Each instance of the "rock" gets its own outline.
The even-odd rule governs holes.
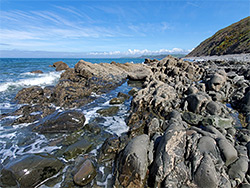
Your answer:
[[[188,124],[196,126],[202,121],[203,117],[197,114],[190,112],[184,112],[182,116],[183,120],[187,122]]]
[[[117,114],[119,110],[119,106],[112,106],[104,109],[100,109],[96,111],[98,113],[103,116],[113,116]]]
[[[43,71],[39,70],[34,70],[36,71],[31,71],[31,73],[38,74],[43,74]]]
[[[132,188],[141,187],[145,184],[146,174],[147,173],[148,159],[147,155],[149,144],[149,138],[147,135],[143,134],[143,135],[138,136],[131,140],[127,145],[122,153],[120,158],[119,161],[119,168],[118,181],[117,183],[124,187]]]
[[[61,61],[57,61],[59,62],[52,63],[54,64],[51,66],[56,68],[56,71],[60,71],[69,69],[69,66],[65,63]]]
[[[77,155],[86,153],[90,151],[91,151],[92,146],[93,145],[84,139],[83,139],[81,140],[80,140],[69,146],[64,152],[65,153],[63,153],[66,159],[71,159],[77,157]]]
[[[206,153],[205,153],[203,158],[194,176],[194,180],[198,187],[207,188],[214,188],[218,187],[218,183],[219,183],[215,167],[210,156]]]
[[[137,88],[133,88],[127,93],[132,96],[138,92],[138,89]]]
[[[190,86],[185,93],[188,95],[194,94],[198,93],[199,90],[194,86]]]
[[[155,152],[155,158],[150,171],[150,177],[153,178],[149,181],[152,183],[151,187],[160,187],[164,182],[164,187],[180,187],[186,185],[186,187],[190,176],[189,171],[184,162],[183,157],[185,153],[186,139],[186,131],[180,130],[179,131],[173,130],[167,130],[162,137],[157,148]]]
[[[231,128],[233,124],[233,119],[231,118],[224,118],[219,116],[213,115],[214,116],[210,116],[203,118],[202,125],[207,126],[213,126],[217,128],[223,128],[228,129],[226,128]]]
[[[117,96],[119,98],[125,98],[123,99],[127,100],[131,97],[130,96],[124,93],[120,92],[119,92]]]
[[[247,156],[240,156],[232,165],[231,163],[229,170],[228,169],[228,174],[230,178],[237,181],[238,185],[243,182],[244,178],[245,180],[245,175],[247,172],[248,168],[248,164],[249,160],[248,160]]]
[[[219,104],[213,101],[211,101],[207,104],[206,109],[206,110],[209,114],[214,115],[219,115],[221,112],[221,108]]]
[[[203,110],[204,112],[207,105],[211,100],[211,99],[207,94],[203,93],[198,93],[196,94],[192,94],[187,97],[186,100],[188,103],[188,110],[195,113],[201,113]]]
[[[3,187],[35,187],[47,179],[57,174],[64,166],[62,162],[55,158],[49,155],[43,154],[28,154],[30,155],[25,155],[19,158],[18,158],[11,162],[2,169],[0,179],[3,185]]]
[[[243,112],[248,113],[250,113],[250,91],[248,91],[242,100],[242,108],[241,108]]]
[[[223,86],[224,85],[226,81],[226,77],[223,75],[216,73],[210,78],[211,79],[207,81],[207,85],[209,90],[220,91]]]
[[[122,97],[117,97],[119,98],[114,98],[110,100],[109,104],[113,105],[116,104],[123,104],[125,101],[126,100]]]
[[[73,132],[82,128],[83,128],[85,120],[85,116],[80,112],[75,110],[71,110],[67,111],[61,112],[56,112],[50,115],[45,118],[34,127],[33,130],[41,133],[64,133]]]
[[[119,145],[120,147],[120,142],[118,137],[114,136],[106,139],[101,147],[99,154],[98,161],[105,162],[109,161],[115,158],[115,157],[119,150],[120,151]]]
[[[152,135],[159,131],[160,129],[160,122],[157,118],[153,118],[149,124],[147,125],[147,129],[148,135]]]
[[[44,94],[43,89],[39,86],[33,86],[29,88],[25,88],[19,91],[16,96],[15,99],[18,100],[19,103],[25,103],[32,104],[43,103],[45,99],[44,98]]]
[[[218,142],[218,146],[222,154],[222,158],[224,159],[226,165],[228,166],[234,162],[235,161],[236,161],[238,156],[237,151],[226,139],[219,139]]]
[[[210,153],[216,158],[218,158],[218,150],[216,145],[216,141],[212,138],[208,136],[204,136],[200,138],[198,144],[198,148],[202,154],[206,153]]]
[[[84,161],[79,170],[74,176],[73,179],[75,184],[80,186],[84,186],[90,183],[95,177],[97,173],[95,168],[91,160],[89,159],[88,159]]]
[[[152,75],[152,71],[149,69],[145,67],[143,67],[133,70],[133,72],[130,72],[128,75],[128,79],[138,81],[145,81],[148,76]]]

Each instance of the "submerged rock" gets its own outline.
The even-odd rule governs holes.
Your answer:
[[[113,106],[106,108],[97,110],[96,112],[103,116],[113,116],[117,114],[119,110],[119,106]]]
[[[69,159],[77,157],[79,154],[83,154],[91,151],[92,145],[93,144],[84,139],[83,139],[81,140],[80,140],[69,146],[68,147],[64,152],[63,154],[67,160],[68,159]]]
[[[10,187],[14,186],[26,188],[31,187],[35,187],[47,179],[53,176],[59,172],[63,167],[64,165],[62,162],[55,158],[51,156],[44,154],[28,154],[30,155],[25,155],[12,161],[1,170],[1,175],[0,180],[3,187]]]
[[[43,74],[43,71],[39,70],[34,70],[36,71],[31,71],[31,73],[38,74]]]
[[[75,110],[69,110],[71,111],[57,112],[56,112],[49,116],[45,118],[34,127],[33,130],[41,133],[64,133],[73,132],[82,128],[83,128],[85,120],[85,116],[80,112]]]

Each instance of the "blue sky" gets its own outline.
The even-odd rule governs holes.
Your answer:
[[[146,54],[180,53],[189,51],[194,48],[201,42],[212,35],[219,30],[250,15],[250,0],[176,0],[178,1],[170,0],[152,1],[146,0],[127,0],[117,1],[94,0],[90,1],[80,0],[72,0],[68,1],[60,0],[0,0],[0,57],[9,56],[14,56],[19,57],[23,56],[46,57],[58,56],[67,57],[107,57],[138,56]]]

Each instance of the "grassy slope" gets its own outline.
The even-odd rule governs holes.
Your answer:
[[[211,37],[202,42],[202,43],[186,56],[195,56],[216,55],[234,54],[245,53],[250,53],[250,16],[246,18],[227,27],[218,31]]]

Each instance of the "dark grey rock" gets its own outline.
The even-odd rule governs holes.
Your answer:
[[[239,156],[239,157],[234,163],[230,165],[230,167],[228,171],[228,174],[230,178],[236,180],[238,184],[238,185],[243,182],[244,179],[248,169],[248,161],[249,163],[248,157],[244,156]]]
[[[198,143],[198,146],[197,146],[200,151],[202,154],[206,153],[210,153],[216,158],[218,158],[218,150],[216,145],[216,141],[212,138],[208,136],[205,136],[201,137]]]
[[[203,118],[202,116],[191,112],[184,112],[182,116],[183,120],[187,122],[189,124],[194,126],[198,125]]]
[[[211,101],[207,104],[206,108],[207,112],[212,115],[217,115],[221,113],[221,108],[219,104],[213,101]]]
[[[212,161],[211,157],[207,154],[205,153],[203,158],[194,176],[194,180],[198,187],[207,188],[216,188],[218,185],[218,178],[214,164]]]
[[[204,112],[207,105],[211,100],[211,99],[207,94],[203,93],[198,93],[196,94],[192,94],[187,97],[186,100],[188,102],[188,106],[187,106],[189,111],[196,113],[201,113],[203,110]]]
[[[219,139],[218,142],[218,146],[223,156],[222,156],[225,161],[225,164],[228,166],[234,162],[235,161],[236,161],[238,156],[237,151],[226,139]]]
[[[119,167],[118,184],[124,187],[143,187],[145,180],[147,171],[148,161],[148,156],[147,156],[149,144],[149,138],[147,135],[143,134],[132,139],[127,145],[122,153],[120,158],[119,161]]]

